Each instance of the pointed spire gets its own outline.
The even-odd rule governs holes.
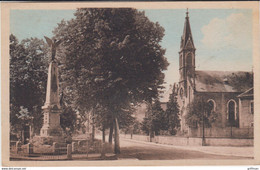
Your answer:
[[[189,11],[188,13],[188,9],[187,7],[186,17],[188,17]]]
[[[192,36],[190,24],[189,19],[188,13],[189,14],[188,8],[187,8],[184,27],[181,43],[181,49],[182,49],[186,47],[188,41],[191,41],[193,47],[195,48],[194,45]]]

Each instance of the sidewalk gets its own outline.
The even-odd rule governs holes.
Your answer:
[[[249,158],[253,158],[254,156],[254,147],[235,147],[217,146],[179,146],[162,144],[150,142],[146,142],[132,139],[124,138],[122,137],[121,139],[129,141],[131,141],[143,143],[150,145],[158,145],[166,147],[170,147],[184,150],[197,151],[205,153],[218,155],[229,156],[237,156]]]
[[[10,157],[11,159],[16,160],[26,160],[31,161],[29,160],[46,161],[61,161],[68,160],[67,157],[67,155],[48,155],[30,156],[31,157],[21,155],[13,154],[11,154]],[[112,160],[116,159],[115,154],[109,153],[107,153],[105,158],[101,158],[101,154],[72,154],[72,160],[84,160],[88,161],[99,160]]]

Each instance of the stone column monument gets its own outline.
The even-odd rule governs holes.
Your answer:
[[[63,139],[63,131],[60,125],[60,119],[61,109],[59,95],[59,87],[58,70],[58,66],[57,62],[55,58],[56,51],[56,47],[60,44],[61,41],[56,42],[56,40],[53,41],[47,37],[45,37],[46,40],[48,44],[51,48],[51,60],[49,64],[48,75],[47,85],[46,96],[46,100],[44,106],[42,107],[44,116],[43,125],[40,132],[40,136],[43,137],[49,137],[53,138],[53,141],[58,142],[58,141]]]

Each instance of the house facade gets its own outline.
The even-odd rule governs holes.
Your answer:
[[[185,115],[187,115],[189,104],[196,100],[202,99],[209,104],[212,110],[218,114],[218,120],[213,124],[211,128],[204,128],[205,135],[209,137],[231,137],[252,138],[253,136],[253,82],[253,72],[235,71],[218,71],[196,70],[196,50],[191,30],[188,13],[187,11],[185,20],[183,34],[181,38],[179,57],[179,82],[177,86],[178,102],[180,107],[181,127],[180,131],[185,135],[198,137],[202,135],[202,127],[192,128],[188,126],[185,120]]]

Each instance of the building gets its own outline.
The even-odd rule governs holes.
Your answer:
[[[185,116],[188,110],[188,105],[194,101],[203,98],[211,107],[215,112],[219,114],[219,120],[217,123],[213,124],[211,128],[204,128],[205,135],[211,137],[230,137],[253,138],[253,72],[233,71],[216,71],[196,70],[195,66],[196,58],[196,50],[192,35],[188,13],[187,11],[186,15],[183,33],[181,39],[179,55],[179,81],[177,90],[178,96],[178,102],[180,107],[181,123],[181,129],[182,134],[190,136],[202,136],[202,127],[192,128],[187,125],[185,121]]]

